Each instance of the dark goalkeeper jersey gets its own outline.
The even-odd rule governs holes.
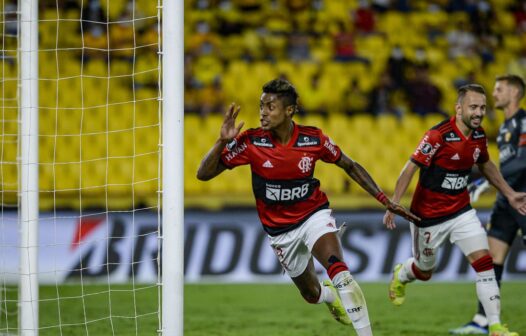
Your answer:
[[[420,177],[411,204],[411,211],[423,220],[417,226],[424,227],[439,224],[462,213],[471,209],[469,195],[466,187],[473,165],[488,161],[487,141],[484,130],[480,127],[473,131],[470,137],[466,138],[456,125],[454,115],[449,120],[445,120],[427,131],[416,150],[411,157],[411,161],[420,166]]]
[[[315,212],[324,208],[328,208],[329,204],[326,194],[320,190],[320,181],[313,176],[316,162],[320,159],[325,162],[334,163],[341,158],[341,149],[317,128],[298,125],[294,124],[293,134],[289,142],[284,145],[274,140],[271,133],[260,128],[246,130],[224,148],[221,157],[222,163],[229,169],[242,165],[250,164],[252,175],[252,185],[259,217],[266,232],[271,235],[277,235],[291,230],[299,226]]]
[[[505,121],[501,126],[497,138],[497,142],[499,150],[500,170],[504,178],[511,187],[515,190],[525,192],[526,190],[526,110],[520,109],[513,117]],[[497,197],[497,202],[503,205],[507,205],[508,201],[500,192]]]

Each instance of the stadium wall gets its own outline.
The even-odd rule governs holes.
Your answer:
[[[52,284],[77,281],[82,274],[83,281],[123,283],[130,281],[133,273],[136,282],[153,283],[157,280],[157,214],[145,211],[136,213],[84,214],[80,223],[78,213],[68,212],[57,213],[55,217],[48,213],[41,214],[39,237],[39,260],[40,282]],[[255,211],[206,212],[188,211],[185,216],[185,277],[187,282],[286,282],[290,280],[282,274],[281,268],[268,244],[266,236],[261,228]],[[345,256],[353,274],[362,281],[387,281],[394,265],[409,256],[411,249],[408,225],[400,219],[397,230],[387,231],[381,223],[383,212],[339,212],[335,215],[339,223],[346,222],[349,227],[342,238]],[[19,252],[16,213],[4,213],[4,231],[0,238],[0,274],[10,283],[17,283]],[[469,280],[473,278],[472,270],[462,256],[458,248],[446,244],[440,253],[437,272],[433,279],[444,281]],[[514,280],[526,280],[526,248],[517,239],[510,254],[503,278]],[[489,215],[487,211],[479,212],[480,219],[485,223]],[[325,276],[320,266],[316,265],[320,276]]]

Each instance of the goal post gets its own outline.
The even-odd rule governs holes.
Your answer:
[[[7,1],[0,3],[2,41],[0,105],[0,195],[1,199],[0,230],[0,335],[152,335],[183,336],[184,236],[184,139],[183,135],[184,7],[183,0],[86,0],[70,2],[29,0]],[[10,5],[10,24],[16,11],[17,29],[6,30],[6,2]],[[10,45],[5,45],[9,33]]]
[[[38,156],[38,43],[38,0],[20,0],[20,53],[19,57],[20,105],[21,122],[20,129],[21,152],[20,159],[20,201],[19,217],[20,223],[20,251],[19,322],[20,336],[34,336],[38,335],[39,308],[38,304],[39,294],[38,269],[38,219],[39,215]]]
[[[162,246],[162,313],[163,335],[172,336],[183,336],[183,330],[184,235],[184,110],[184,0],[165,0],[163,6],[162,34],[163,40],[162,54],[163,58],[162,64],[163,148],[163,198],[162,205],[163,209],[162,230],[163,241]]]

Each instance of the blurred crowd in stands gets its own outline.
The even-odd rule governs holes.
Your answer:
[[[185,0],[185,112],[203,116],[224,111],[224,107],[231,101],[257,105],[257,95],[262,84],[276,76],[288,78],[297,86],[303,108],[299,114],[309,113],[327,116],[331,113],[380,115],[389,114],[401,117],[408,112],[423,116],[430,114],[449,115],[456,88],[468,82],[480,82],[490,91],[494,76],[509,72],[526,77],[526,0],[289,0]],[[151,0],[58,0],[40,2],[41,48],[78,48],[81,60],[86,63],[93,59],[104,60],[126,60],[134,64],[138,55],[158,56],[158,33],[157,12],[151,12]],[[16,5],[14,1],[6,1],[6,33],[16,35],[17,26],[7,16]],[[62,19],[59,36],[47,37],[45,26],[53,33],[57,28],[49,23],[56,18]],[[135,83],[135,87],[157,88],[156,76],[151,76],[151,81]],[[76,16],[79,20],[68,39],[69,21]]]
[[[239,79],[238,83],[225,86],[233,63],[246,63],[249,67],[265,63],[279,69],[281,63],[310,64],[312,68],[306,80],[299,83],[292,80],[299,89],[302,104],[308,112],[326,116],[331,113],[382,115],[391,114],[401,117],[407,112],[423,116],[434,113],[446,115],[451,112],[451,99],[444,101],[446,95],[453,96],[456,88],[468,82],[482,82],[491,94],[491,82],[499,72],[511,72],[526,77],[526,1],[450,0],[413,1],[405,0],[362,0],[356,1],[296,0],[195,0],[185,2],[185,112],[205,116],[211,113],[221,113],[230,100],[239,99],[231,88],[264,79],[256,75]],[[355,75],[344,71],[338,76],[349,77],[341,90],[327,90],[326,66],[336,63],[364,70]],[[288,77],[287,73],[277,72],[279,76]],[[262,82],[253,84],[260,88]]]

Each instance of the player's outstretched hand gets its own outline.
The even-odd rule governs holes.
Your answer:
[[[394,220],[395,215],[391,212],[388,210],[387,210],[383,218],[383,222],[386,227],[391,230],[395,228],[396,228],[396,224]]]
[[[516,192],[512,195],[513,196],[508,198],[508,200],[510,204],[514,208],[522,215],[526,215],[526,193],[522,192]]]
[[[221,140],[229,141],[235,138],[239,133],[245,122],[241,121],[236,127],[235,122],[241,108],[240,106],[235,104],[236,103],[231,103],[228,109],[225,114],[222,126],[221,127],[220,136]]]
[[[394,229],[396,226],[394,219],[394,213],[406,219],[411,222],[419,222],[421,219],[397,203],[391,202],[393,201],[388,201],[387,205],[386,203],[387,210],[383,220],[384,224],[389,229]]]

